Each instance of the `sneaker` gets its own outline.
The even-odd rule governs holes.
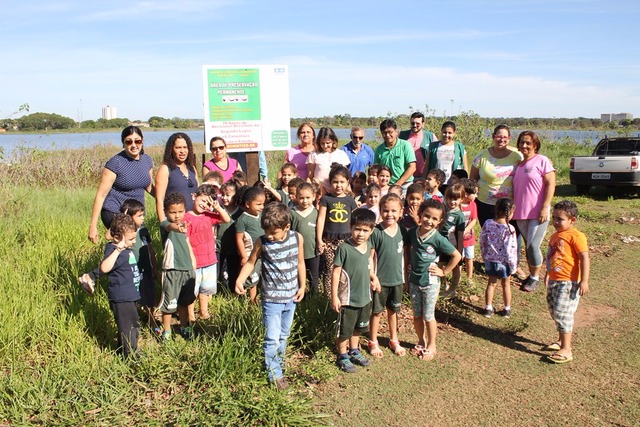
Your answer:
[[[504,309],[502,312],[502,316],[505,318],[510,318],[511,316],[511,309]]]
[[[522,284],[520,289],[525,292],[534,292],[538,286],[539,284],[539,280],[533,279],[529,276]]]
[[[164,343],[165,342],[171,341],[172,337],[172,335],[171,331],[162,331],[161,334],[161,339]]]
[[[94,293],[95,289],[95,284],[88,274],[84,273],[81,277],[78,278],[80,284],[82,288],[86,293],[90,295]]]
[[[355,365],[353,365],[353,364],[349,358],[338,358],[336,362],[337,366],[343,371],[349,373],[355,373],[357,369]]]
[[[186,326],[181,329],[181,331],[182,335],[185,340],[190,340],[192,339],[194,334],[193,329],[191,326]]]
[[[274,384],[277,390],[281,391],[286,390],[289,386],[289,384],[285,377],[280,377],[274,381]]]
[[[484,317],[489,318],[490,318],[494,315],[494,311],[495,312],[493,308],[489,308],[491,309],[485,309],[484,312]]]
[[[365,367],[369,366],[371,362],[358,350],[355,351],[350,353],[349,354],[350,360],[353,364]]]

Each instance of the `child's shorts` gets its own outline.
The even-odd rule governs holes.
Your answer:
[[[141,272],[141,278],[139,290],[141,298],[140,300],[140,304],[145,307],[151,308],[155,307],[155,284],[152,273],[149,271]]]
[[[563,333],[568,333],[572,332],[574,323],[574,315],[577,309],[580,299],[578,282],[572,281],[556,281],[550,280],[547,289],[547,305],[550,313],[556,324],[558,332]]]
[[[403,284],[392,286],[382,286],[380,292],[373,292],[373,313],[376,314],[383,312],[386,308],[398,314],[401,310],[401,308],[403,293]]]
[[[511,274],[510,268],[502,263],[501,262],[485,261],[485,269],[488,276],[496,277],[499,279],[504,279],[510,276]]]
[[[463,258],[470,259],[474,259],[475,251],[474,252],[475,246],[476,245],[470,245],[472,246],[465,247],[463,248],[463,252],[462,254]]]
[[[196,297],[201,293],[204,295],[215,295],[217,292],[217,264],[212,264],[212,265],[195,269],[195,289],[194,291]]]
[[[431,321],[435,320],[435,306],[440,290],[440,282],[436,285],[421,286],[411,283],[410,286],[410,293],[412,304],[414,317],[423,317],[425,321]]]
[[[187,306],[191,304],[195,301],[195,276],[193,270],[183,271],[185,270],[164,270],[162,274],[162,298],[160,304],[160,310],[164,313],[175,313],[178,306]]]
[[[347,339],[356,334],[363,334],[369,331],[369,323],[371,312],[371,303],[368,303],[365,307],[360,307],[342,306],[338,319],[337,328],[337,337],[342,340]]]

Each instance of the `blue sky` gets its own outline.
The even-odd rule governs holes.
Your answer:
[[[167,1],[79,1],[3,0],[0,38],[4,41],[0,61],[0,119],[9,115],[27,101],[32,111],[54,112],[77,119],[98,119],[104,105],[116,106],[120,117],[145,120],[152,116],[202,118],[202,64],[288,64],[290,73],[291,116],[298,117],[344,114],[363,116],[408,113],[410,106],[424,111],[427,104],[437,115],[470,111],[489,117],[597,117],[604,112],[630,112],[640,117],[640,45],[637,31],[640,14],[639,0],[604,1],[574,0],[463,0],[408,2],[368,1],[209,0]]]

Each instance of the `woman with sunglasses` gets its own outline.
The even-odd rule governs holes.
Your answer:
[[[156,209],[159,222],[161,222],[167,218],[164,212],[164,200],[167,195],[173,192],[179,192],[184,196],[186,203],[186,212],[192,209],[193,205],[192,193],[194,193],[199,184],[195,164],[195,155],[192,142],[189,136],[181,132],[171,134],[167,141],[163,157],[163,161],[156,174],[155,186],[156,196]]]
[[[128,126],[121,132],[121,139],[124,149],[106,162],[94,201],[88,237],[93,243],[97,243],[99,239],[98,228],[98,219],[100,218],[104,226],[108,229],[116,213],[120,213],[120,207],[126,199],[135,199],[144,204],[144,193],[146,191],[155,197],[152,172],[153,166],[152,159],[144,153],[143,144],[143,134],[140,128],[136,126]]]
[[[202,170],[202,174],[203,176],[212,171],[219,171],[222,175],[224,179],[224,182],[228,182],[232,178],[234,171],[242,171],[242,168],[237,160],[229,157],[226,151],[226,141],[221,137],[217,136],[210,139],[210,150],[212,154],[212,159],[204,163]]]

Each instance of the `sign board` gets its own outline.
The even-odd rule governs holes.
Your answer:
[[[205,145],[215,136],[220,136],[227,142],[227,152],[246,152],[284,150],[290,147],[290,127],[289,82],[288,65],[204,65],[203,72]]]

